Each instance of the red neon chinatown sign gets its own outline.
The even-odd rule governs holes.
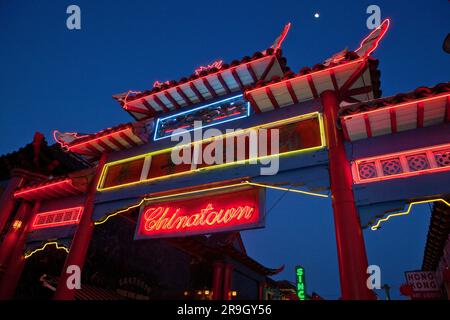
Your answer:
[[[135,239],[174,237],[232,231],[264,227],[264,190],[257,188],[243,190],[194,198],[161,203],[153,203],[142,207],[136,232]]]

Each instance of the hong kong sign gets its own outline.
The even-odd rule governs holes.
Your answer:
[[[436,282],[434,272],[426,271],[410,271],[405,273],[406,279],[408,284],[412,286],[414,292],[425,292],[438,291],[440,290]]]
[[[435,273],[430,271],[409,271],[405,273],[407,284],[411,286],[413,290],[410,296],[413,300],[419,300],[440,299],[441,295],[440,289],[436,281],[435,277]]]
[[[135,239],[161,238],[168,237],[179,237],[189,235],[194,235],[233,231],[264,227],[265,204],[264,194],[264,189],[256,188],[241,189],[225,193],[213,194],[199,196],[195,198],[184,199],[167,202],[155,203],[142,205],[135,235]]]

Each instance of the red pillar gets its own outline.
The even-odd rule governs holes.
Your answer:
[[[352,187],[353,183],[350,165],[345,152],[344,141],[342,132],[337,129],[339,104],[335,91],[328,90],[321,94],[328,148],[330,177],[331,188],[338,256],[340,274],[341,294],[341,299],[375,299],[373,292],[367,288],[366,282],[368,277],[367,270],[368,265],[363,236],[357,211]]]
[[[222,298],[222,292],[223,272],[223,263],[219,261],[215,261],[213,265],[213,269],[212,288],[212,299],[215,300],[221,300]]]
[[[450,268],[448,267],[446,267],[442,272],[443,281],[443,285],[446,292],[447,300],[450,300]]]
[[[444,287],[446,292],[447,298],[447,300],[450,300],[450,282],[444,282]]]
[[[20,228],[15,228],[12,224],[8,230],[0,245],[0,267],[4,268],[7,264],[10,258],[12,253],[18,242],[22,233],[26,226],[31,214],[31,204],[25,201],[22,201],[13,221],[19,221],[21,224]]]
[[[0,234],[5,227],[5,226],[14,208],[15,200],[13,195],[16,189],[24,185],[25,179],[21,172],[22,171],[13,170],[11,174],[11,178],[6,188],[2,194],[0,198]]]
[[[263,281],[259,283],[259,300],[264,300],[264,290],[266,286],[266,282],[264,281]]]
[[[13,298],[14,294],[25,264],[25,258],[23,252],[25,247],[21,246],[21,247],[18,246],[14,252],[14,256],[10,263],[9,263],[3,276],[0,285],[0,300],[9,300]]]
[[[227,263],[226,263],[224,268],[223,285],[223,300],[231,300],[231,291],[232,279],[233,267],[231,264]]]
[[[70,250],[65,262],[53,299],[58,300],[73,300],[77,289],[69,289],[67,286],[67,280],[70,275],[66,273],[67,268],[72,265],[76,265],[82,270],[84,265],[94,226],[94,222],[92,220],[92,215],[94,208],[93,200],[97,189],[97,185],[106,160],[106,154],[102,154],[97,167],[94,179],[92,180],[85,198],[84,207],[81,219],[71,244]]]
[[[41,204],[38,202],[34,205],[32,211],[29,205],[25,207],[23,203],[22,207],[28,208],[28,210],[23,212],[23,227],[18,229],[18,239],[15,244],[9,260],[7,261],[5,273],[3,275],[0,282],[0,300],[12,299],[23,270],[25,264],[24,249],[27,235],[32,223],[32,217],[36,214]]]

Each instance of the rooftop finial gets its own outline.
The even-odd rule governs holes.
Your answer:
[[[291,25],[290,21],[289,23],[286,24],[283,30],[280,35],[276,38],[272,46],[270,47],[275,51],[280,48],[290,29]]]

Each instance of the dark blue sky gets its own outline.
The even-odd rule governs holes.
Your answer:
[[[53,128],[63,131],[94,132],[132,119],[112,100],[111,95],[131,89],[150,89],[155,80],[164,81],[190,75],[196,67],[220,58],[228,62],[267,48],[289,20],[293,23],[292,28],[283,46],[290,67],[295,71],[322,61],[343,48],[355,49],[368,31],[365,26],[367,5],[374,4],[380,5],[383,17],[392,18],[391,29],[373,56],[379,57],[383,95],[389,95],[410,90],[422,85],[431,85],[447,81],[450,69],[449,58],[441,49],[443,40],[450,28],[450,3],[446,1],[236,1],[80,1],[18,1],[0,1],[0,154],[12,151],[30,142],[35,131],[41,131],[50,141]],[[280,277],[294,281],[294,264],[305,265],[309,291],[314,290],[328,298],[339,297],[338,271],[330,201],[289,194],[269,213],[266,229],[244,232],[249,254],[268,266],[288,265]],[[393,297],[399,297],[398,287],[404,279],[403,271],[420,268],[429,220],[429,210],[426,206],[415,210],[410,217],[396,219],[377,232],[365,231],[369,262],[381,265],[383,280],[393,286]],[[71,4],[80,5],[82,13],[82,31],[69,31],[66,27],[66,7]],[[282,192],[270,192],[268,199],[269,205],[278,199]],[[317,10],[321,13],[318,20],[312,16]]]

